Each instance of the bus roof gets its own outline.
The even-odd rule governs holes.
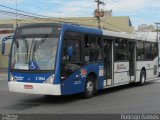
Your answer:
[[[115,32],[111,31],[103,30],[103,35],[113,37],[123,38],[127,39],[138,40],[148,41],[152,42],[156,42],[157,40],[157,36],[156,32],[141,32],[129,33],[131,34],[124,32]]]
[[[91,34],[92,32],[92,34],[101,35],[113,37],[123,38],[127,39],[138,40],[148,41],[152,42],[156,42],[157,40],[157,36],[156,32],[139,32],[131,33],[121,32],[117,32],[105,30],[101,30],[97,28],[95,28],[83,26],[71,24],[62,24],[68,28],[70,28],[72,30],[80,32],[89,33]]]
[[[102,35],[102,30],[95,28],[94,28],[83,26],[72,24],[65,24],[67,23],[61,25],[64,27],[62,28],[72,30],[74,31],[81,32],[85,33],[98,35]]]
[[[73,31],[82,32],[90,34],[102,35],[102,30],[95,28],[88,27],[84,26],[76,25],[78,24],[63,23],[35,23],[31,24],[27,24],[19,27],[16,29],[20,29],[32,27],[47,26],[58,26],[63,28],[63,30],[69,30]]]

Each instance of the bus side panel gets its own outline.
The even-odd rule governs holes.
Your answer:
[[[146,79],[149,79],[154,78],[158,76],[158,58],[156,58],[152,61],[137,61],[137,72],[136,76],[137,74],[136,78],[136,82],[138,82],[140,79],[140,75],[142,68],[145,68],[146,72]]]
[[[62,81],[61,85],[61,89],[62,95],[66,95],[79,93],[84,92],[85,88],[85,85],[87,77],[90,73],[95,73],[97,77],[98,83],[97,81],[98,87],[98,89],[103,89],[103,85],[104,77],[102,74],[102,72],[103,72],[101,68],[104,66],[101,64],[96,63],[94,64],[90,64],[83,67],[75,72],[66,79]]]
[[[128,84],[130,80],[129,77],[129,62],[115,62],[114,65],[114,85],[117,85]]]

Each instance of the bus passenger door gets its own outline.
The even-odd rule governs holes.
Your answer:
[[[135,52],[135,43],[133,42],[129,42],[129,74],[131,83],[133,81],[135,81],[135,65],[136,61]]]
[[[112,70],[113,66],[111,65],[113,65],[112,52],[113,54],[112,50],[113,52],[112,47],[112,40],[110,39],[104,39],[104,86],[108,86],[112,85],[112,75],[113,71]]]

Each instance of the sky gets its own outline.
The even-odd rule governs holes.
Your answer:
[[[46,16],[54,17],[58,18],[65,17],[93,17],[93,12],[96,8],[96,3],[92,0],[17,0],[17,9],[29,12]],[[137,26],[141,24],[153,24],[156,22],[160,22],[160,0],[101,0],[105,2],[105,6],[100,5],[102,9],[107,10],[111,10],[111,8],[113,12],[113,16],[129,16],[131,20],[133,26]],[[6,6],[16,9],[16,0],[0,0],[0,5]],[[0,17],[7,18],[10,16],[0,13]],[[8,10],[12,11],[14,10],[7,9],[1,6],[0,6],[0,10]]]

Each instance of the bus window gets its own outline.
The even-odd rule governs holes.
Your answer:
[[[145,60],[152,60],[152,48],[151,43],[147,42],[145,44]]]
[[[154,60],[158,55],[158,48],[156,43],[152,43],[152,54]]]
[[[98,37],[98,45],[99,51],[98,60],[102,60],[103,58],[103,47],[102,49],[103,42],[102,37]]]
[[[136,52],[137,50],[136,56],[137,54],[137,60],[144,60],[145,56],[144,53],[144,42],[138,41],[140,42],[135,43],[137,44],[136,47],[137,45],[137,49]]]
[[[81,57],[81,40],[80,33],[72,32],[66,32],[64,37],[62,51],[62,60],[61,69],[62,73],[65,72],[69,72],[68,75],[81,67],[82,63],[81,60],[82,62]],[[67,52],[68,50],[66,49],[71,48],[72,48],[72,56],[69,56]]]
[[[95,61],[97,61],[98,60],[99,52],[96,40],[93,39],[93,41],[91,41],[90,50],[89,49],[90,62]]]
[[[68,40],[68,44],[67,48],[70,47],[74,48],[73,49],[73,55],[69,61],[75,63],[79,63],[81,61],[80,58],[80,47],[81,45],[79,40]]]
[[[115,52],[114,55],[115,59],[114,57],[115,61],[127,61],[128,59],[128,45],[127,40],[117,38],[115,41],[114,48]]]
[[[84,45],[84,56],[85,62],[91,62],[95,61],[102,60],[102,45],[101,38],[96,36],[91,35],[87,35],[85,36]]]
[[[90,58],[89,53],[90,42],[88,38],[88,35],[85,35],[84,42],[84,60],[85,62],[89,62],[89,56]]]

